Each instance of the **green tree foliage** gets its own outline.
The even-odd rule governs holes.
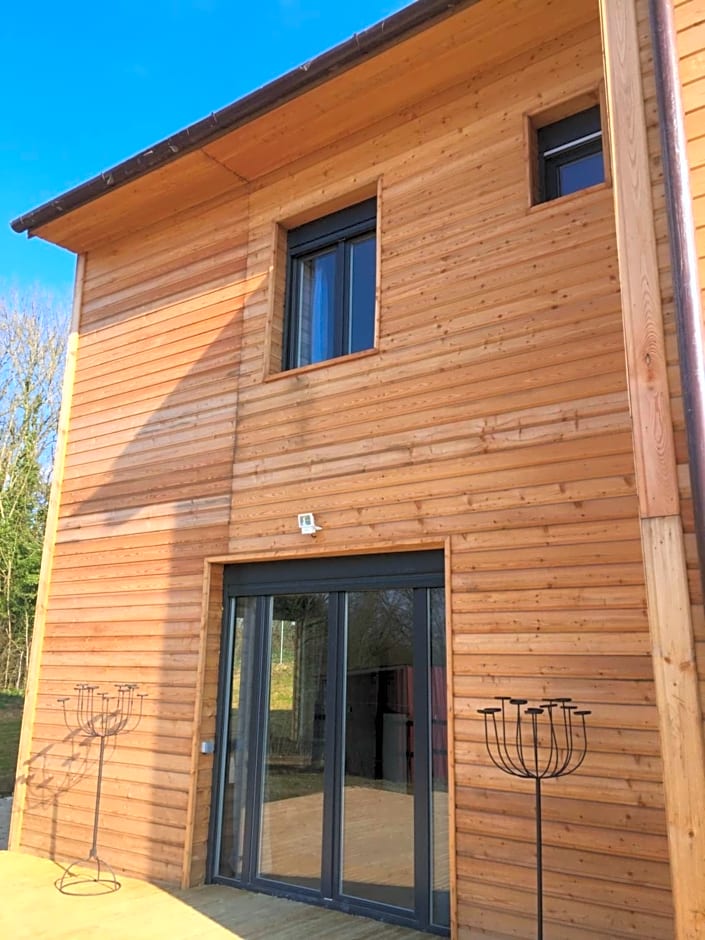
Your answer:
[[[36,292],[26,296],[14,291],[5,291],[0,296],[0,688],[24,688],[49,495],[51,465],[58,421],[60,390],[67,317],[65,307],[50,297]]]

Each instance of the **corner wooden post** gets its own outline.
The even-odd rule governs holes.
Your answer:
[[[46,619],[48,595],[53,558],[65,459],[78,346],[78,341],[85,267],[85,255],[77,257],[72,313],[63,380],[61,405],[50,494],[44,538],[31,647],[26,684],[26,691],[20,740],[19,745],[15,788],[8,845],[10,850],[18,850],[20,846],[22,821],[27,791],[26,768],[30,753],[37,702],[37,690]]]
[[[187,814],[182,865],[181,888],[185,889],[195,886],[192,873],[193,865],[193,853],[198,795],[198,784],[202,761],[200,745],[205,700],[204,695],[206,672],[208,661],[208,648],[212,575],[212,564],[207,558],[204,562],[201,621],[199,628],[199,653],[197,671],[196,697],[192,735]]]
[[[705,933],[705,755],[692,619],[678,491],[677,472],[670,409],[642,85],[635,0],[599,0],[604,57],[619,266],[627,366],[652,655],[661,738],[666,808],[677,940],[695,940]]]

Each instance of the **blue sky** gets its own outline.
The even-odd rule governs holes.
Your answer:
[[[85,0],[15,0],[4,5],[0,29],[0,289],[13,285],[24,291],[37,286],[62,297],[71,294],[75,257],[66,251],[11,231],[10,220],[227,104],[405,6],[407,0],[358,0],[350,4],[332,0],[119,0],[109,5]]]

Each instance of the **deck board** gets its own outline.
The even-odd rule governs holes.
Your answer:
[[[410,929],[382,924],[373,920],[326,910],[290,901],[214,885],[182,891],[169,891],[147,882],[120,877],[122,888],[114,894],[78,897],[61,895],[54,885],[64,870],[58,863],[15,852],[2,851],[0,855],[0,882],[2,886],[0,910],[0,936],[20,940],[79,940],[98,937],[102,940],[164,940],[255,940],[275,937],[279,940],[313,940],[334,937],[338,940],[417,940],[423,935]]]

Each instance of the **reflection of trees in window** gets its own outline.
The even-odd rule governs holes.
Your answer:
[[[328,598],[322,594],[303,594],[299,595],[279,595],[274,598],[271,626],[269,720],[269,752],[272,757],[296,757],[307,762],[322,760],[322,745],[327,657]]]
[[[348,616],[349,620],[348,643],[348,670],[363,669],[373,666],[378,667],[404,665],[411,665],[410,653],[412,648],[413,620],[413,590],[408,588],[373,591],[351,592],[348,596]]]
[[[435,588],[430,591],[430,628],[431,650],[431,664],[445,667],[446,661],[446,632],[445,597],[443,588]]]

